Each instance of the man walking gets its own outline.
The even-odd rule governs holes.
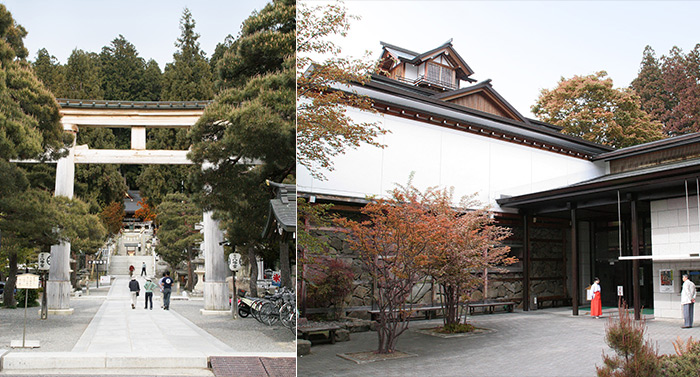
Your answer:
[[[135,308],[138,292],[140,291],[140,287],[138,282],[135,277],[132,276],[131,280],[129,283],[130,294],[131,294],[132,309],[136,309]]]
[[[687,274],[683,274],[682,277],[683,282],[681,294],[681,302],[684,319],[684,326],[681,328],[691,328],[693,323],[694,307],[695,300],[696,294],[696,287],[694,283],[690,280]]]
[[[146,270],[147,267],[145,262],[142,262],[142,265],[141,276],[143,276],[147,275]]]
[[[152,302],[153,294],[153,289],[157,288],[157,284],[153,283],[151,278],[147,278],[147,280],[145,284],[144,283],[145,297],[145,309],[148,309],[149,303],[150,301],[150,310],[154,309],[153,308],[153,300]]]
[[[169,277],[169,272],[165,271],[165,275],[161,280],[161,287],[163,291],[163,306],[164,310],[169,310],[170,297],[172,288],[173,280]]]

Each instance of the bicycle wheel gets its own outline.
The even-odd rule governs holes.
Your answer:
[[[279,321],[279,312],[273,303],[269,302],[265,302],[260,309],[260,313],[261,321],[266,324],[270,326]]]
[[[280,320],[284,326],[290,329],[294,327],[295,323],[294,312],[294,308],[288,304],[284,304],[280,309],[279,314]]]

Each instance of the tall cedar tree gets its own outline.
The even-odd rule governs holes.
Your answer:
[[[431,249],[436,248],[438,242],[449,240],[449,228],[440,225],[437,217],[431,213],[432,204],[429,195],[424,195],[410,185],[405,187],[397,188],[391,191],[388,199],[379,199],[368,204],[362,209],[362,213],[368,220],[358,221],[341,218],[336,220],[337,224],[347,230],[348,236],[345,240],[350,248],[358,253],[364,273],[371,278],[375,287],[374,298],[378,311],[378,344],[377,353],[394,353],[397,339],[408,329],[409,319],[412,312],[411,294],[415,285],[424,275],[423,271]]]
[[[159,243],[158,254],[174,269],[181,262],[187,262],[188,274],[187,290],[191,292],[194,282],[194,275],[192,263],[193,259],[197,257],[196,247],[202,240],[202,233],[194,227],[202,221],[202,210],[188,196],[176,193],[167,195],[157,209],[157,217],[159,221],[158,235]]]
[[[663,75],[660,62],[656,57],[655,52],[650,46],[646,46],[643,53],[643,57],[638,75],[632,82],[630,86],[640,98],[641,108],[649,114],[652,119],[664,123],[664,115],[669,107],[668,100],[668,93],[665,92],[665,85],[663,81]]]
[[[583,139],[617,148],[622,148],[663,138],[662,125],[658,122],[652,121],[648,114],[641,109],[639,99],[632,90],[613,88],[613,83],[604,70],[587,76],[575,76],[570,79],[561,78],[557,87],[551,90],[543,89],[532,111],[540,120],[563,127],[563,132]]]
[[[64,96],[64,76],[63,67],[60,63],[54,56],[50,55],[46,48],[42,48],[37,53],[36,60],[32,63],[32,67],[37,77],[44,85],[48,89],[56,96],[60,97]]]
[[[233,246],[246,248],[250,261],[255,261],[256,252],[266,244],[261,238],[272,192],[265,184],[265,179],[280,182],[294,175],[295,119],[294,27],[295,23],[295,2],[291,0],[275,0],[260,11],[256,11],[244,22],[240,36],[218,64],[220,87],[228,88],[219,93],[190,132],[193,144],[189,157],[196,165],[195,176],[198,187],[208,187],[198,198],[204,208],[216,210],[227,232],[227,237]],[[245,164],[257,159],[262,164],[254,166]],[[251,291],[255,291],[255,282],[252,278]]]
[[[100,56],[102,85],[105,99],[112,100],[136,101],[145,100],[152,98],[152,93],[147,92],[144,80],[144,76],[146,64],[143,58],[139,57],[135,46],[124,38],[121,34],[119,37],[114,39],[109,46],[103,47]]]
[[[212,78],[210,67],[204,53],[200,48],[198,40],[200,36],[195,30],[195,21],[189,9],[185,8],[180,23],[181,34],[174,45],[179,49],[173,56],[173,62],[166,65],[164,72],[162,99],[168,101],[210,100],[214,97]]]
[[[101,86],[100,67],[100,63],[99,56],[95,53],[89,53],[75,48],[68,59],[64,68],[65,76],[64,90],[60,93],[53,93],[58,97],[74,99],[103,99],[103,91]]]
[[[375,69],[374,65],[361,60],[337,57],[341,52],[340,47],[327,39],[336,36],[346,37],[350,26],[349,21],[355,17],[348,15],[343,4],[309,8],[303,4],[300,5],[298,16],[297,49],[297,159],[299,164],[307,169],[315,178],[324,178],[323,170],[333,170],[332,158],[345,152],[346,148],[356,148],[365,143],[379,147],[383,145],[374,139],[386,133],[377,123],[369,122],[356,123],[345,111],[349,107],[372,113],[376,113],[369,99],[352,93],[335,89],[342,85],[366,83]],[[316,62],[309,56],[313,54],[331,55],[324,62]]]

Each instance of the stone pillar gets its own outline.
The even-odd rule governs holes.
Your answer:
[[[205,268],[204,297],[204,308],[201,314],[220,314],[225,315],[229,314],[229,291],[226,279],[230,273],[224,255],[224,251],[223,244],[224,240],[223,233],[219,227],[219,222],[212,218],[213,212],[209,211],[204,213],[203,218],[203,235],[204,239],[202,244],[204,248]]]
[[[70,281],[70,242],[62,242],[51,247],[51,258],[49,274],[46,290],[48,311],[52,314],[72,314],[73,310],[70,306],[70,295],[72,291],[72,287]],[[73,197],[74,186],[75,166],[74,151],[75,141],[72,148],[70,148],[69,153],[66,157],[60,159],[57,163],[55,187],[55,196],[64,196],[69,198]],[[69,125],[64,125],[64,130],[75,133],[76,129]]]

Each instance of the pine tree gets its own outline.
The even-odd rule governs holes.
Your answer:
[[[207,100],[214,97],[211,71],[204,53],[200,48],[198,40],[199,36],[195,31],[195,22],[189,9],[185,8],[180,24],[181,35],[175,44],[178,50],[173,56],[173,62],[166,65],[164,72],[163,89],[162,96],[163,100],[170,101]]]

